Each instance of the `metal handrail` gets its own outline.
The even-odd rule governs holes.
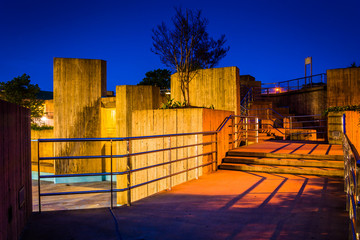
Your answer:
[[[229,117],[225,118],[216,131],[210,131],[186,133],[170,134],[134,137],[112,138],[61,138],[43,139],[31,140],[37,142],[38,146],[38,188],[39,212],[41,212],[41,197],[59,195],[81,194],[100,193],[111,193],[111,207],[113,207],[113,192],[118,192],[129,191],[134,188],[137,187],[177,175],[186,172],[193,170],[196,170],[196,179],[199,175],[198,168],[214,164],[217,171],[217,160],[218,146],[217,135],[233,117],[231,114]],[[172,160],[171,156],[168,162],[148,166],[135,169],[128,168],[128,170],[121,172],[115,172],[112,170],[113,158],[126,158],[129,160],[133,156],[168,151],[170,155],[171,150],[193,147],[209,145],[213,146],[215,143],[215,150],[199,154],[184,158]],[[111,189],[103,190],[84,191],[74,192],[63,192],[41,193],[40,180],[44,178],[73,177],[96,176],[109,176],[110,174]],[[93,173],[63,174],[51,175],[40,175],[40,161],[47,160],[58,160],[81,159],[103,159],[105,158],[110,159],[111,172]],[[40,157],[39,152],[40,151],[39,144],[50,142],[111,142],[111,155],[80,156],[43,157]],[[130,185],[130,181],[128,180],[128,187],[121,189],[113,189],[113,176],[122,175],[127,175],[130,180],[130,173],[165,165],[169,165],[170,173],[162,177],[132,186]],[[168,138],[169,142],[169,146],[171,146],[171,137],[190,136],[194,135],[197,143],[187,145],[153,150],[134,153],[131,152],[130,145],[131,141],[160,138]],[[196,158],[196,166],[176,173],[171,173],[171,164],[186,160]],[[112,142],[126,142],[128,147],[128,153],[120,155],[112,155]],[[216,141],[211,141],[199,143],[197,141],[197,135],[208,135],[215,136]],[[198,161],[198,157],[209,155],[212,155],[215,154],[215,160],[199,165]],[[128,205],[131,204],[130,194],[128,192]],[[170,182],[169,190],[172,187]]]
[[[261,93],[263,93],[263,90],[266,90],[264,94],[269,94],[269,90],[271,89],[280,88],[285,88],[286,92],[294,90],[299,90],[305,88],[312,87],[317,84],[326,84],[327,80],[327,76],[326,73],[320,73],[322,74],[318,74],[299,78],[292,79],[290,80],[282,81],[274,83],[262,83],[263,87],[265,85],[273,85],[273,87],[263,88],[261,88]],[[320,81],[316,81],[313,79],[318,79],[316,78],[320,77]],[[302,81],[303,79],[304,83],[305,84],[300,84],[301,79]],[[295,81],[296,83],[297,84],[290,86],[290,82],[292,85]],[[282,85],[286,85],[287,86],[282,86]]]
[[[226,125],[232,128],[231,139],[229,143],[233,147],[235,147],[235,143],[240,142],[243,138],[247,144],[249,138],[255,139],[255,143],[259,141],[259,117],[255,116],[231,115],[224,119],[216,131],[210,131],[186,133],[170,134],[146,136],[115,138],[57,138],[32,140],[37,141],[38,147],[38,174],[39,212],[41,212],[41,198],[42,196],[76,194],[73,192],[49,193],[41,193],[40,184],[40,180],[44,178],[73,177],[96,176],[110,176],[111,185],[111,189],[105,190],[83,191],[82,193],[100,193],[111,192],[111,207],[113,207],[113,192],[129,191],[135,187],[130,185],[130,174],[134,172],[161,166],[168,165],[170,169],[170,173],[162,177],[141,183],[141,186],[156,181],[176,175],[181,173],[190,171],[201,167],[210,165],[215,163],[215,170],[217,170],[218,138],[218,133],[222,131]],[[71,159],[110,159],[111,172],[93,173],[64,174],[50,175],[40,175],[40,161],[47,160],[69,160]],[[50,142],[110,142],[110,155],[71,156],[47,157],[39,157],[40,150],[39,143],[48,143]],[[211,145],[211,151],[199,154],[197,150],[195,155],[189,157],[178,159],[172,159],[169,155],[169,161],[163,163],[151,165],[132,170],[130,162],[131,157],[141,155],[162,152],[170,152],[178,149],[202,146]],[[154,139],[156,138],[168,138],[169,142],[169,147],[147,151],[133,153],[131,150],[131,142],[146,139]],[[171,173],[171,164],[178,162],[194,158],[196,161],[196,167],[187,169],[177,173]],[[171,138],[181,136],[195,136],[196,143],[181,146],[171,147]],[[118,172],[113,171],[112,167],[114,158],[127,158],[128,164],[128,168],[126,171]],[[128,175],[128,188],[118,189],[113,188],[113,177],[119,175]],[[114,142],[126,142],[127,146],[127,154],[116,155],[112,152]],[[215,153],[215,159],[199,166],[198,157],[209,155],[211,156]],[[207,135],[215,136],[215,140],[200,143],[196,140],[198,135],[208,136]],[[282,135],[286,135],[273,125],[268,123],[262,125],[268,125],[279,132]],[[250,131],[256,134],[254,136],[249,136]],[[127,196],[129,200],[128,204],[131,205],[131,197]],[[170,180],[169,189],[173,186]],[[199,174],[197,169],[196,174],[197,179]],[[237,124],[236,119],[240,119]],[[212,149],[215,144],[215,150]],[[228,123],[232,120],[231,125]]]
[[[203,132],[199,132],[185,133],[172,134],[156,135],[142,136],[132,137],[112,138],[63,138],[43,139],[36,139],[32,141],[47,142],[72,142],[81,141],[79,142],[86,141],[114,141],[112,142],[118,141],[137,140],[153,138],[159,138],[170,137],[183,136],[194,135],[203,134],[201,135],[210,134],[208,135],[213,134],[217,132],[215,131],[207,131]]]
[[[349,139],[345,132],[343,135],[344,167],[344,189],[347,194],[346,210],[349,211],[349,221],[351,232],[348,234],[355,240],[359,240],[360,230],[359,222],[360,218],[358,214],[360,209],[359,203],[360,201],[360,190],[359,186],[360,176],[360,158],[358,153],[356,149]]]
[[[247,92],[243,98],[240,104],[242,106],[245,108],[247,108],[249,103],[249,102],[253,100],[253,87],[251,87]]]
[[[320,79],[322,80],[323,78],[325,83],[326,79],[326,73],[319,73],[321,74],[317,74],[309,76],[298,78],[293,79],[289,80],[283,81],[272,83],[262,83],[262,85],[267,85],[271,84],[284,83],[288,82],[297,81],[303,79],[308,79],[313,77],[320,76],[325,77]]]

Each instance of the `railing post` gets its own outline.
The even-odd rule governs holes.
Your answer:
[[[234,137],[235,133],[234,129],[235,127],[235,117],[232,117],[232,132],[231,136],[232,140],[232,146],[231,146],[233,150],[235,147],[235,135]]]
[[[297,87],[298,85],[297,90],[300,90],[299,80],[300,82],[299,78],[297,81]]]
[[[170,135],[168,139],[169,153],[168,155],[169,161],[168,173],[169,177],[169,183],[168,190],[171,190],[172,186],[171,167],[171,138]]]
[[[199,175],[199,171],[198,167],[199,165],[198,158],[197,154],[198,156],[198,145],[195,146],[196,156],[196,160],[195,158],[196,162],[196,179],[198,179]],[[195,138],[195,143],[198,144],[198,136],[196,133]]]
[[[292,140],[293,136],[292,138],[292,128],[293,128],[292,124],[293,120],[292,121],[293,117],[291,115],[289,118],[289,137],[290,135],[289,139]]]
[[[40,147],[39,143],[40,144],[39,140],[37,140],[37,152],[38,168],[38,205],[39,213],[41,213],[41,199],[40,192],[41,194],[40,189],[40,166],[39,151],[40,153],[39,145]]]
[[[111,181],[110,179],[111,189],[111,210],[113,207],[113,143],[111,138],[110,143],[110,167],[111,175],[110,173]]]
[[[218,132],[216,132],[215,137],[215,152],[216,150],[215,155],[215,171],[219,170],[218,169]]]
[[[360,174],[359,170],[359,166],[357,165],[356,158],[355,160],[356,171],[355,174],[356,178],[355,195],[356,214],[356,220],[355,218],[356,228],[356,236],[358,240],[359,238],[359,230],[360,224],[359,226],[360,216],[360,211],[359,204],[358,204],[360,200],[359,191],[360,190],[359,187],[360,176],[358,175]]]
[[[127,202],[128,200],[127,205],[130,206],[131,204],[131,188],[130,190],[131,184],[131,172],[132,168],[131,159],[130,153],[131,155],[131,142],[128,138],[127,140],[127,171],[128,169],[127,181],[128,195]]]
[[[245,144],[248,145],[248,119],[249,118],[245,117]]]
[[[256,117],[255,120],[255,140],[257,144],[259,141],[259,124],[258,117]]]

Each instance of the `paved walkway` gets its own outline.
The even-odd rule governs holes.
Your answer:
[[[35,239],[145,239],[278,239],[347,239],[348,223],[345,208],[345,195],[343,191],[343,181],[339,178],[331,178],[282,174],[252,173],[233,171],[219,170],[218,172],[204,176],[199,179],[176,186],[170,191],[160,193],[136,202],[130,207],[122,207],[114,208],[112,212],[107,208],[66,211],[53,211],[40,213],[34,213],[23,234],[22,240]]]

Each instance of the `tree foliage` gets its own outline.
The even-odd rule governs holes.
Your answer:
[[[160,87],[160,89],[169,89],[170,87],[171,72],[169,70],[165,69],[156,69],[158,70],[149,71],[146,73],[145,74],[146,77],[139,83],[137,84],[140,85],[150,85]]]
[[[181,89],[186,105],[189,105],[189,83],[195,76],[198,69],[211,68],[217,65],[220,60],[225,57],[230,47],[224,47],[226,42],[225,35],[222,35],[217,41],[210,37],[206,29],[208,24],[208,19],[201,17],[201,10],[193,11],[186,8],[184,12],[181,8],[175,8],[176,13],[172,20],[172,28],[168,27],[164,22],[153,30],[153,47],[151,50],[160,57],[161,62],[171,69],[179,74],[179,80],[181,84]]]
[[[353,62],[350,66],[350,68],[360,68],[360,65],[358,65],[357,67],[356,62]]]
[[[44,101],[36,98],[37,94],[41,91],[37,84],[30,84],[30,76],[24,74],[21,76],[19,76],[10,81],[6,82],[0,82],[0,99],[13,103],[17,104],[30,109],[32,118],[38,118],[42,116],[44,111],[43,106]]]

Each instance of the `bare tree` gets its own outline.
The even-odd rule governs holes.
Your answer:
[[[190,105],[189,92],[189,83],[195,76],[198,69],[211,68],[215,66],[226,55],[229,50],[229,47],[224,47],[226,40],[223,34],[217,41],[210,37],[206,30],[208,23],[208,19],[201,17],[201,10],[193,11],[186,8],[184,12],[181,8],[175,8],[176,12],[175,16],[172,19],[172,28],[167,27],[164,21],[153,30],[153,47],[151,50],[160,57],[161,62],[178,74],[184,100],[186,105]]]

